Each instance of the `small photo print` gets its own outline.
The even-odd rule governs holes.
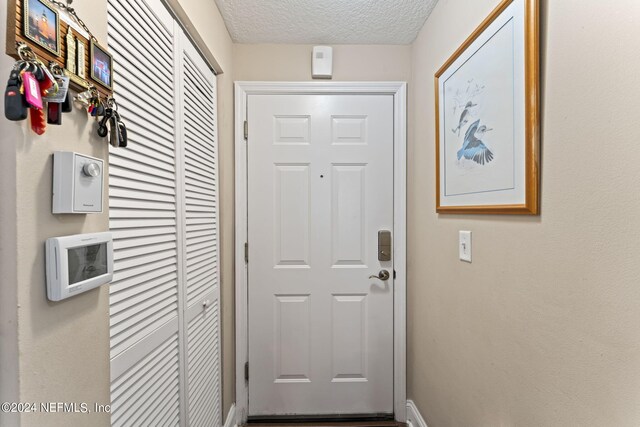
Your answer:
[[[60,55],[60,45],[59,28],[60,26],[58,12],[50,4],[43,0],[23,0],[24,22],[24,36],[50,52],[58,56]]]
[[[111,55],[99,45],[92,40],[91,45],[90,65],[91,69],[91,78],[100,84],[112,90],[113,66],[113,61]]]

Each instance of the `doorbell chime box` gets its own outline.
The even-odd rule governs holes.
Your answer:
[[[103,212],[104,164],[104,160],[73,152],[59,152],[53,154],[54,161],[53,168],[53,199],[52,214],[76,214],[99,213]]]
[[[314,46],[312,54],[312,77],[318,79],[332,79],[332,47],[328,46]]]

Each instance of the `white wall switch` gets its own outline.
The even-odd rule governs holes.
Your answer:
[[[472,261],[472,246],[471,231],[459,231],[459,259],[471,263]]]

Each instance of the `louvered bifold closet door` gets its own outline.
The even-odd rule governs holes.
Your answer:
[[[118,110],[126,122],[128,131],[128,148],[110,148],[109,186],[110,228],[114,237],[114,280],[110,287],[111,370],[112,426],[179,426],[182,416],[180,394],[181,390],[180,363],[181,342],[179,328],[180,299],[179,218],[180,209],[176,168],[178,157],[176,146],[177,137],[175,111],[177,56],[175,46],[175,21],[159,0],[108,0],[109,48],[114,58],[114,81]]]
[[[219,274],[218,249],[219,245],[218,222],[218,170],[216,108],[215,100],[216,86],[215,76],[185,37],[182,44],[181,81],[182,134],[184,163],[184,177],[185,260],[184,265],[186,281],[187,366],[188,408],[188,426],[193,427],[221,426],[221,404]]]
[[[114,280],[110,288],[111,370],[112,426],[152,426],[221,427],[221,407],[218,203],[216,97],[216,77],[160,0],[108,0],[109,24],[109,49],[113,53],[115,93],[121,114],[128,125],[128,148],[110,148],[109,200],[110,204],[110,227],[114,236]]]

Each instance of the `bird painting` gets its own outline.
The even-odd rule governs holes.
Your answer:
[[[480,125],[480,120],[476,120],[472,125],[470,125],[465,134],[463,145],[461,149],[457,153],[457,157],[459,161],[463,156],[466,159],[472,160],[478,164],[483,165],[492,161],[494,156],[491,150],[483,143],[482,139],[486,133],[492,130],[484,125]]]
[[[459,123],[457,127],[452,129],[452,132],[457,134],[459,136],[462,128],[467,124],[470,118],[471,114],[471,108],[476,106],[478,104],[474,104],[470,101],[466,103],[465,107],[460,116]]]

